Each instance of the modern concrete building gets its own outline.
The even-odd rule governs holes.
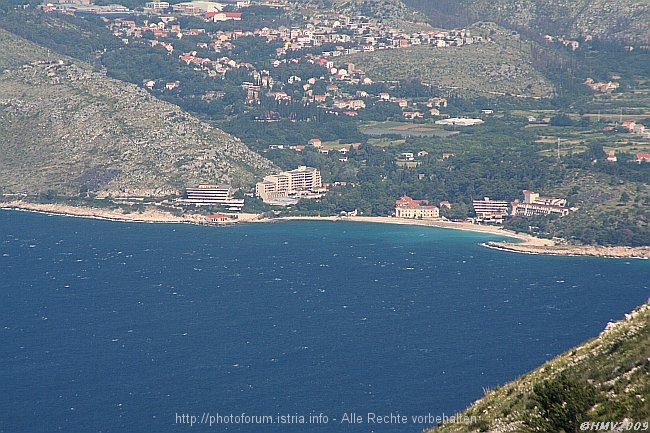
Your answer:
[[[508,200],[492,200],[488,197],[486,197],[482,200],[473,200],[473,208],[476,215],[476,222],[482,222],[503,223],[503,218],[509,215],[509,211],[511,204]]]
[[[307,198],[320,197],[324,191],[321,178],[320,171],[315,168],[304,166],[300,166],[296,169],[264,177],[263,181],[256,184],[256,195],[262,199],[265,203],[276,204],[290,204],[298,198],[303,197]]]
[[[180,204],[202,206],[222,206],[227,208],[232,211],[240,211],[244,204],[244,199],[233,198],[234,189],[230,185],[224,184],[199,184],[186,187],[185,196],[176,201]]]
[[[524,202],[514,201],[512,215],[522,216],[545,215],[556,214],[562,216],[566,215],[571,211],[566,206],[566,199],[540,196],[539,194],[532,191],[523,190]]]

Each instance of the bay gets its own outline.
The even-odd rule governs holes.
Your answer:
[[[412,415],[450,416],[483,395],[483,389],[501,385],[601,331],[608,321],[617,320],[649,297],[650,263],[640,260],[525,255],[492,250],[480,245],[499,236],[426,227],[344,222],[288,222],[219,228],[176,224],[123,223],[2,210],[0,214],[0,361],[0,432],[210,431],[418,432],[431,424],[413,424]],[[368,424],[368,414],[408,416],[408,423]],[[351,414],[362,416],[362,423],[340,423]]]

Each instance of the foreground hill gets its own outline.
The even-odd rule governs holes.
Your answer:
[[[598,337],[561,355],[521,378],[489,392],[465,411],[460,419],[475,417],[475,423],[448,423],[431,430],[430,433],[447,432],[560,432],[578,432],[582,422],[649,422],[650,415],[650,301],[618,322],[610,323]],[[612,427],[601,431],[627,431],[624,429],[616,430]],[[649,430],[646,423],[646,428],[640,427],[635,430]]]
[[[3,46],[0,56],[0,137],[0,188],[5,192],[26,192],[30,194],[52,191],[65,194],[76,194],[80,191],[153,195],[175,193],[188,183],[202,181],[232,183],[236,185],[251,185],[257,177],[273,168],[272,163],[251,151],[236,138],[197,119],[171,104],[157,100],[136,86],[108,78],[91,70],[86,64],[50,54],[47,50],[0,29],[0,40]]]
[[[456,47],[438,48],[427,46],[418,46],[397,50],[387,50],[356,54],[348,58],[375,80],[411,79],[448,89],[453,89],[461,94],[504,95],[512,95],[528,97],[551,97],[554,93],[554,86],[534,67],[529,43],[522,42],[517,35],[492,23],[480,23],[468,28],[472,35],[485,37],[486,41]]]
[[[544,0],[528,0],[514,2],[510,0],[441,0],[435,2],[428,0],[403,0],[406,4],[415,8],[428,15],[435,25],[450,26],[466,25],[481,20],[495,21],[508,26],[530,29],[543,34],[573,37],[585,36],[636,43],[648,43],[650,39],[650,3],[642,0],[566,0],[562,1]]]

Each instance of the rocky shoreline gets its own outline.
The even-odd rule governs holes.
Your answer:
[[[650,247],[604,246],[581,246],[561,245],[543,246],[491,241],[486,243],[486,246],[505,251],[534,254],[573,256],[610,257],[615,258],[627,258],[646,259],[650,258]]]

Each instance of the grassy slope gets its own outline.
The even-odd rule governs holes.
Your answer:
[[[491,24],[481,24],[470,28],[472,35],[485,35],[492,40],[458,47],[438,48],[423,46],[397,50],[388,50],[356,54],[348,58],[365,71],[372,79],[379,80],[414,79],[445,88],[457,89],[463,94],[473,94],[477,91],[485,96],[500,94],[522,95],[529,97],[549,97],[554,93],[553,85],[531,66],[531,57],[528,43],[520,42],[518,36],[513,36],[503,29]]]
[[[73,194],[84,188],[115,193],[119,191],[142,194],[163,194],[182,188],[187,182],[208,181],[251,185],[260,174],[273,168],[271,163],[250,150],[237,139],[196,119],[173,105],[157,100],[135,86],[111,79],[92,71],[83,63],[64,59],[62,65],[47,64],[48,51],[4,31],[0,30],[3,49],[0,53],[0,67],[5,70],[0,76],[0,186],[5,192],[25,191],[35,193],[51,190],[63,193]]]
[[[595,391],[595,401],[579,421],[605,421],[621,422],[625,420],[637,422],[650,420],[650,303],[646,303],[621,321],[610,324],[599,336],[557,357],[535,370],[510,383],[489,392],[463,412],[461,416],[476,417],[477,422],[473,424],[447,424],[431,429],[429,433],[489,431],[530,431],[524,421],[542,422],[532,389],[546,380],[555,381],[563,374],[573,383],[586,389],[591,388]]]

